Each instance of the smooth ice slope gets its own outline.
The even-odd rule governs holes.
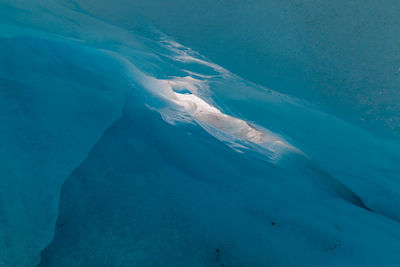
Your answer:
[[[138,27],[133,31],[127,31],[94,18],[71,1],[49,1],[2,0],[0,4],[0,159],[0,266],[198,266],[394,266],[400,265],[400,223],[400,143],[395,140],[380,138],[300,100],[289,97],[245,80],[149,27],[139,18],[132,18]]]
[[[0,235],[0,263],[6,266],[24,266],[35,262],[42,247],[51,240],[58,208],[58,202],[61,185],[75,167],[82,161],[104,131],[120,114],[124,104],[123,84],[118,84],[117,73],[109,59],[101,54],[90,51],[82,47],[25,36],[0,38],[0,47],[3,52],[0,56],[0,70],[1,90],[0,94],[1,112],[0,120],[1,124],[0,140],[1,154]],[[87,78],[102,73],[102,77],[95,79]]]

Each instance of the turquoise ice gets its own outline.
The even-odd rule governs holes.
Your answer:
[[[289,95],[270,89],[239,76],[158,30],[140,13],[127,28],[122,21],[110,21],[72,1],[14,0],[0,3],[0,266],[398,266],[400,262],[400,142],[396,135],[397,128],[386,128],[391,133],[382,135],[374,123],[361,126],[345,115],[327,111],[309,102],[307,97]]]

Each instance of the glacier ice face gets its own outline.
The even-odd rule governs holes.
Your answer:
[[[63,187],[58,221],[54,240],[42,254],[41,266],[80,266],[84,265],[135,266],[213,266],[230,265],[255,266],[259,265],[280,266],[325,266],[390,264],[399,261],[397,241],[400,233],[397,223],[360,208],[326,193],[304,174],[295,169],[277,168],[274,164],[260,163],[252,153],[238,153],[210,136],[197,125],[184,123],[172,125],[164,121],[157,112],[147,109],[137,97],[131,97],[122,116],[113,126],[109,128],[84,161],[70,176]],[[147,122],[138,127],[138,122],[143,120]]]
[[[1,126],[0,139],[1,154],[0,205],[0,265],[9,266],[22,266],[31,265],[38,261],[38,254],[52,238],[55,221],[58,213],[58,202],[61,185],[77,165],[84,160],[87,154],[109,125],[120,116],[125,101],[123,86],[118,79],[116,66],[107,56],[75,44],[60,43],[27,36],[0,38],[0,47],[3,52],[0,56],[0,95],[1,111],[0,122]],[[99,76],[100,72],[114,77]]]
[[[400,185],[397,178],[400,172],[400,145],[398,141],[378,137],[302,101],[265,88],[243,79],[144,24],[130,31],[100,21],[71,1],[16,1],[0,1],[0,46],[4,52],[0,54],[0,157],[3,163],[0,167],[0,266],[32,266],[40,262],[39,266],[130,266],[134,265],[193,266],[233,265],[328,266],[389,266],[400,262],[398,242],[400,235]]]

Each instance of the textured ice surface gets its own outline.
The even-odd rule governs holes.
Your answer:
[[[249,0],[245,1],[229,0],[208,0],[198,1],[176,0],[165,1],[153,0],[142,1],[120,0],[62,0],[66,3],[76,2],[85,10],[103,19],[127,29],[137,27],[138,21],[148,20],[164,31],[186,45],[197,50],[215,62],[247,79],[271,88],[319,103],[320,107],[360,126],[394,136],[400,135],[400,92],[398,88],[400,81],[400,15],[400,2],[370,0],[338,1],[312,0],[307,1],[291,0]]]
[[[71,1],[4,1],[0,2],[0,188],[0,266],[151,266],[398,266],[400,262],[400,142],[374,135],[302,101],[273,91],[245,80],[146,25],[139,16],[134,18],[135,28],[129,31],[97,19]]]

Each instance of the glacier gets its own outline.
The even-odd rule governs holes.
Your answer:
[[[78,1],[60,0],[0,0],[0,180],[0,266],[349,266],[400,266],[400,143],[396,127],[387,127],[391,134],[384,134],[374,125],[360,125],[341,113],[329,112],[305,97],[270,89],[247,73],[244,65],[232,70],[250,78],[245,79],[165,34],[131,6],[118,2],[108,4],[133,11],[128,28],[123,19],[112,21]],[[283,86],[294,86],[286,76],[281,76]],[[384,117],[381,123],[386,124],[391,117]],[[391,114],[394,122],[400,112]],[[252,75],[261,75],[259,70]]]

